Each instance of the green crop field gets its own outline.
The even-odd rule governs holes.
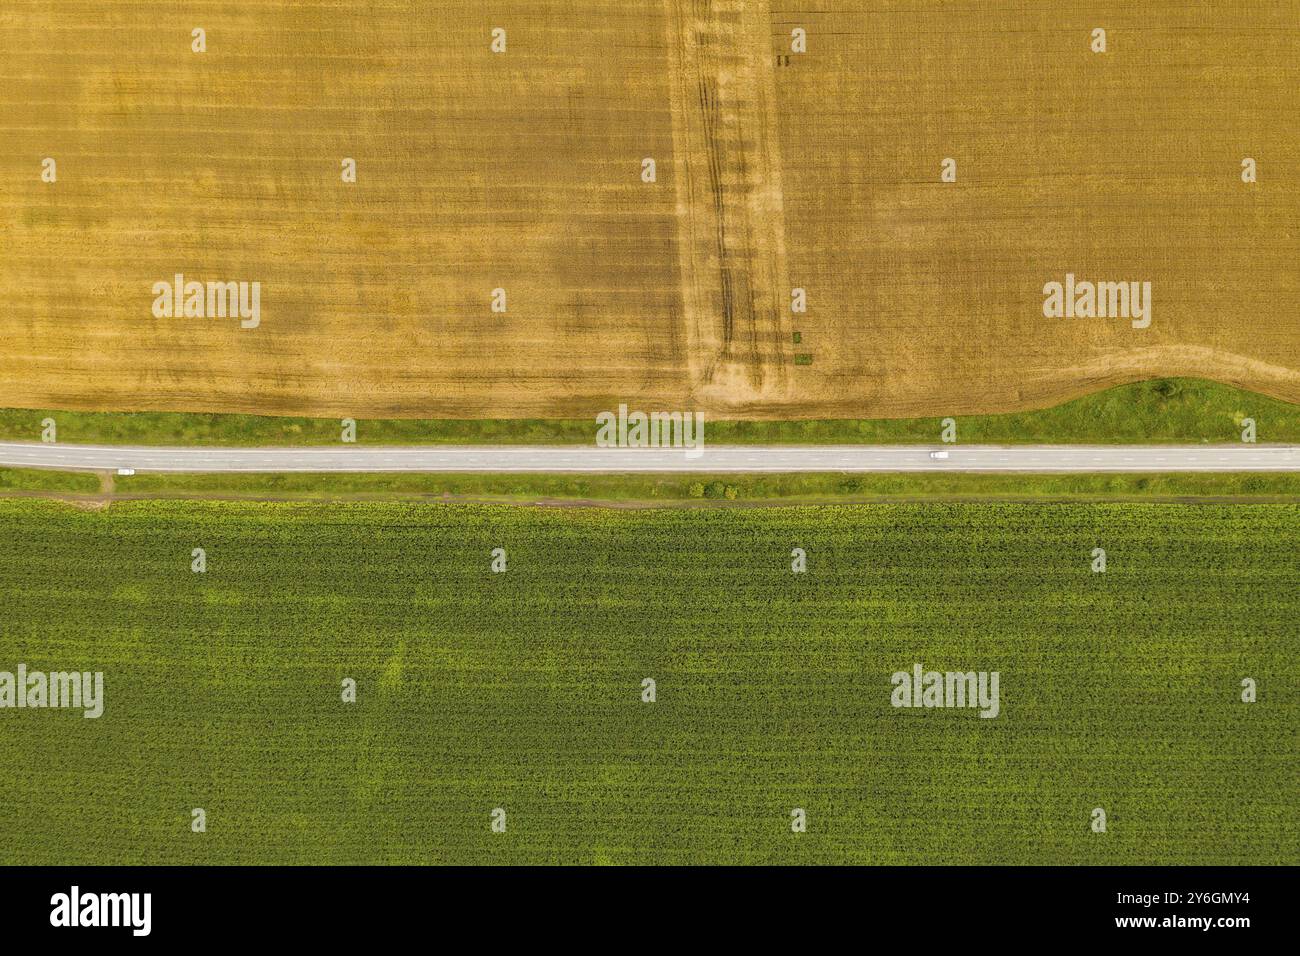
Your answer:
[[[0,709],[0,863],[627,863],[780,862],[945,863],[1298,863],[1296,623],[1300,618],[1300,505],[966,504],[635,511],[384,503],[123,502],[95,511],[44,500],[0,500],[0,671],[103,671],[104,709],[98,720],[69,709]],[[999,672],[1000,708],[991,720],[972,709],[891,707],[891,674],[924,669]],[[791,549],[806,550],[807,572],[791,573]],[[807,832],[791,832],[792,809],[806,810]],[[192,548],[206,549],[206,572],[191,571]],[[506,572],[491,571],[492,549],[506,549]],[[1106,811],[1106,833],[1091,831],[1093,808]],[[1258,700],[1242,702],[1242,679],[1256,681]],[[206,832],[192,832],[192,809],[206,810]],[[1095,547],[1107,551],[1106,573],[1091,570]],[[356,680],[356,703],[341,700],[344,679]],[[506,832],[492,831],[493,809],[506,810]],[[642,701],[644,678],[655,679],[655,702]]]

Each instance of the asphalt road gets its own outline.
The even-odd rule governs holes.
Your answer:
[[[688,458],[684,449],[600,448],[594,446],[442,446],[394,447],[355,445],[290,448],[258,448],[118,446],[0,442],[0,466],[88,470],[132,469],[156,472],[480,472],[484,473],[771,472],[1026,472],[1054,473],[1147,472],[1300,472],[1300,447],[1272,445],[1029,446],[947,445],[706,446],[698,457]],[[931,451],[948,451],[948,459],[931,458]]]

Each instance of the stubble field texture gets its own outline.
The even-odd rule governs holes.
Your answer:
[[[693,408],[727,419],[872,418],[986,413],[1044,407],[1103,387],[1158,376],[1198,376],[1300,402],[1300,190],[1295,189],[1300,101],[1300,3],[1072,2],[810,4],[767,0],[376,0],[242,0],[214,5],[138,0],[6,1],[0,25],[0,407],[201,412],[330,417],[585,419],[624,400],[650,408]],[[1126,319],[1044,319],[1042,286],[1069,274],[1091,281],[1152,282],[1152,326],[1134,330]],[[153,317],[153,285],[180,273],[196,281],[260,281],[262,325],[244,331],[234,319]],[[792,288],[807,291],[807,312],[791,312]],[[1089,49],[1094,28],[1107,30],[1106,53]],[[807,52],[791,53],[793,29],[806,30]],[[342,159],[356,159],[357,182],[342,182]],[[57,160],[57,182],[41,181],[43,159]],[[1242,182],[1242,159],[1256,160],[1258,181]],[[495,288],[506,289],[506,313],[489,310]],[[191,52],[193,29],[205,29],[206,52]],[[946,158],[956,160],[956,182],[939,181]],[[505,52],[492,52],[492,29],[505,29]],[[655,182],[642,181],[643,160],[655,160]]]
[[[1294,677],[1295,622],[1300,611],[1300,509],[1293,505],[895,505],[684,512],[377,504],[130,503],[90,512],[51,502],[0,500],[1,669],[104,671],[105,713],[94,721],[64,710],[5,710],[0,721],[0,863],[702,863],[707,862],[1295,864],[1300,861],[1300,828],[1295,805],[1300,709]],[[984,720],[971,710],[891,708],[892,672],[928,669],[1000,672],[1001,714]],[[808,832],[791,833],[791,809],[807,811]],[[807,573],[791,573],[792,548],[807,551]],[[207,572],[191,572],[191,550],[206,548]],[[1108,552],[1106,573],[1090,570],[1093,547]],[[190,831],[194,807],[207,810],[207,832]],[[1107,833],[1088,828],[1095,807],[1107,811]],[[491,550],[506,549],[507,571],[490,571]],[[1258,701],[1241,702],[1243,678],[1257,681]],[[342,680],[357,680],[357,702],[341,701]],[[506,810],[506,833],[491,832],[493,809]],[[657,681],[655,703],[641,701],[644,678]]]

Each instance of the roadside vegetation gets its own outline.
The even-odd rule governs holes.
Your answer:
[[[100,478],[94,474],[38,469],[24,469],[0,468],[0,495],[9,492],[38,492],[80,494],[94,494],[102,488]]]
[[[598,475],[364,474],[220,474],[206,475],[145,473],[114,480],[116,494],[179,497],[426,497],[487,498],[518,502],[607,501],[654,504],[742,504],[759,502],[926,498],[1098,499],[1201,498],[1226,497],[1300,498],[1300,474],[1142,474],[1126,475],[842,474]]]
[[[1201,379],[1162,379],[1112,388],[1048,409],[997,415],[956,416],[960,443],[1100,443],[1239,442],[1244,417],[1255,420],[1259,442],[1300,442],[1300,406]],[[341,419],[157,412],[84,412],[10,409],[0,411],[0,440],[40,440],[43,419],[54,419],[59,442],[108,444],[263,446],[339,444]],[[473,420],[359,419],[355,439],[362,444],[591,444],[595,435],[595,420]],[[705,441],[712,444],[936,443],[944,413],[912,419],[730,422],[708,420]]]
[[[857,502],[887,500],[1074,500],[1078,501],[1171,500],[1300,500],[1300,474],[1212,474],[1014,475],[908,473],[890,474],[851,474],[839,473],[679,475],[385,474],[194,474],[142,473],[127,477],[26,469],[0,469],[0,496],[45,496],[115,500],[138,498],[210,498],[360,500],[454,499],[523,504],[611,503],[632,506],[738,506],[787,503]]]

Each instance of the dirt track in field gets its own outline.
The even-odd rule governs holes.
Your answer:
[[[776,0],[524,0],[231,2],[208,7],[149,0],[10,1],[0,21],[0,406],[410,417],[580,417],[617,406],[696,409],[731,418],[945,415],[1043,406],[1109,385],[1160,375],[1204,376],[1300,402],[1300,92],[1300,1],[1273,0],[1241,12],[1171,2],[847,3],[838,8]],[[1125,318],[1043,318],[1043,285],[1069,273],[1088,280],[1152,282],[1152,326],[1135,330]],[[261,325],[244,331],[236,318],[154,317],[153,285],[179,274],[202,281],[260,281]],[[1106,28],[1107,52],[1089,51],[1092,28]],[[808,312],[791,312],[791,288],[806,289]],[[1258,182],[1241,182],[1242,158],[1257,160]],[[790,52],[793,29],[807,30],[807,53]],[[341,181],[342,158],[357,160],[357,182]],[[955,158],[957,182],[940,182],[940,164]],[[57,182],[42,182],[43,158],[57,160]],[[191,52],[193,28],[206,30],[206,52]],[[506,29],[506,52],[491,51],[494,27]],[[506,289],[506,313],[489,308],[496,288]],[[642,181],[643,159],[655,159],[654,182]]]

